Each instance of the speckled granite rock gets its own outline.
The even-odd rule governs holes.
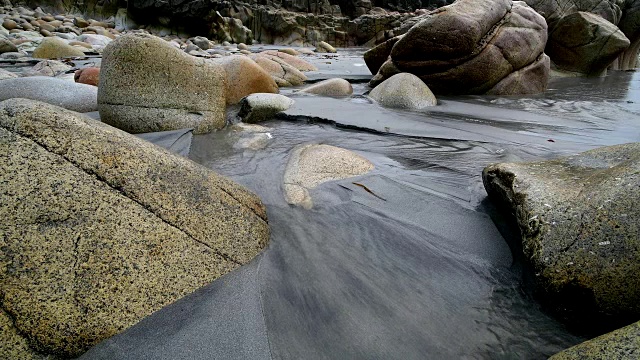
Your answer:
[[[255,123],[268,120],[272,118],[278,113],[287,110],[295,101],[281,94],[260,93],[256,93],[243,98],[240,103],[240,110],[238,114],[242,121],[248,123]]]
[[[635,323],[567,349],[551,357],[549,360],[601,360],[605,359],[626,360],[637,360],[640,356],[640,322]]]
[[[298,147],[291,153],[284,175],[284,189],[286,201],[290,204],[299,205],[308,209],[313,206],[313,201],[308,191],[327,181],[339,180],[364,174],[374,169],[374,165],[367,159],[351,151],[328,145],[309,144]]]
[[[144,317],[249,261],[268,244],[269,232],[264,206],[256,196],[237,184],[207,169],[138,138],[74,112],[46,104],[22,99],[12,99],[0,103],[0,213],[3,219],[0,229],[0,292],[3,298],[2,307],[13,319],[12,327],[29,340],[30,349],[25,349],[21,342],[13,341],[10,351],[26,358],[33,350],[68,357],[78,356],[91,346],[131,326]]]
[[[640,210],[640,142],[601,148],[557,160],[531,163],[505,163],[489,166],[483,170],[483,182],[490,197],[508,208],[515,215],[522,234],[523,253],[532,266],[538,291],[542,300],[550,305],[560,314],[573,322],[586,325],[597,325],[601,322],[624,323],[640,317]]]
[[[138,34],[129,34],[120,37],[105,48],[102,61],[98,94],[98,105],[102,121],[131,133],[153,132],[192,127],[195,134],[207,133],[225,126],[226,72],[221,64],[191,56],[172,46],[167,42],[154,36]]]

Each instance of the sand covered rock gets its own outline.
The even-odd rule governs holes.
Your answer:
[[[84,84],[80,84],[56,78],[39,76],[25,77],[2,80],[2,86],[0,86],[0,101],[15,98],[21,98],[35,100],[62,107],[71,110],[79,112],[90,112],[98,110],[97,99],[97,91],[96,87]]]
[[[76,57],[84,57],[84,52],[68,44],[62,40],[58,38],[54,37],[49,38],[45,38],[35,50],[32,55],[34,58],[49,59],[54,59]]]
[[[371,91],[369,96],[381,105],[385,107],[417,110],[437,105],[437,100],[426,84],[419,78],[413,74],[405,73],[401,73],[393,76],[383,82]]]
[[[602,325],[605,321],[617,323],[640,317],[640,240],[640,142],[591,150],[577,155],[555,160],[531,163],[505,163],[489,166],[483,170],[483,182],[490,197],[514,214],[522,234],[522,245],[525,257],[531,264],[540,298],[573,322],[589,325]]]
[[[110,43],[104,50],[101,68],[98,98],[99,109],[102,121],[131,133],[153,132],[193,127],[195,134],[207,133],[213,130],[223,128],[226,122],[224,117],[227,86],[225,69],[221,64],[191,56],[175,48],[162,39],[150,35],[136,34],[127,34]]]
[[[266,246],[269,236],[265,208],[257,197],[236,183],[190,161],[112,127],[76,113],[45,104],[23,99],[0,102],[0,182],[5,190],[0,199],[2,262],[0,288],[3,296],[0,326],[17,331],[2,331],[0,338],[3,344],[1,353],[17,354],[17,358],[28,358],[33,350],[65,357],[76,357],[98,342],[122,331],[152,313],[249,261]],[[19,339],[28,338],[28,349]],[[8,324],[5,313],[11,316]]]
[[[532,69],[533,75],[540,76],[545,74],[530,66],[535,63],[545,64],[542,58],[547,39],[547,26],[544,18],[522,2],[507,0],[460,0],[450,5],[433,11],[425,15],[400,39],[393,44],[387,43],[380,45],[384,49],[375,49],[377,60],[370,63],[376,66],[390,47],[389,58],[380,68],[371,82],[372,87],[400,72],[408,72],[419,76],[435,94],[481,94],[487,92],[512,73]],[[548,78],[542,78],[526,87],[503,87],[503,89],[518,89],[520,93],[538,93],[545,90]],[[508,95],[513,93],[502,93]]]
[[[343,179],[364,174],[374,169],[374,165],[370,161],[359,155],[348,150],[328,145],[309,144],[298,147],[291,153],[284,175],[284,188],[286,201],[290,204],[299,205],[308,209],[313,206],[313,201],[308,191],[325,182]]]
[[[353,87],[347,80],[339,78],[334,78],[319,82],[303,89],[298,92],[327,96],[350,96],[353,92]]]

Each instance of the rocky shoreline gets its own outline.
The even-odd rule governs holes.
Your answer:
[[[564,2],[493,0],[462,0],[429,4],[433,9],[416,9],[408,3],[384,2],[385,8],[372,6],[371,1],[268,4],[195,1],[180,5],[151,1],[27,1],[25,6],[2,0],[0,10],[0,213],[5,220],[1,225],[0,338],[0,358],[73,358],[220,277],[259,257],[271,239],[266,201],[233,180],[171,152],[189,154],[183,138],[230,132],[221,144],[233,143],[229,151],[250,154],[267,150],[273,141],[272,130],[262,124],[275,119],[325,123],[375,134],[487,144],[517,142],[543,147],[556,142],[522,128],[497,141],[489,120],[442,127],[429,121],[459,95],[478,95],[499,103],[514,95],[526,101],[542,96],[557,77],[605,77],[608,73],[636,68],[640,46],[640,22],[636,2]],[[640,290],[640,235],[638,205],[638,142],[595,149],[575,155],[534,162],[504,161],[483,164],[482,181],[487,194],[518,227],[524,260],[532,270],[535,296],[560,319],[598,334],[622,326],[629,326],[561,353],[554,358],[599,358],[602,347],[619,357],[637,351]],[[383,207],[390,182],[379,188],[349,179],[376,175],[381,162],[345,148],[319,143],[301,143],[284,150],[289,156],[281,175],[278,200],[298,211],[326,212],[328,199],[342,205],[356,189]],[[366,46],[365,54],[336,73],[325,72],[327,67],[337,67],[348,46]],[[317,197],[318,188],[340,182],[343,193]],[[587,150],[574,138],[567,149]]]

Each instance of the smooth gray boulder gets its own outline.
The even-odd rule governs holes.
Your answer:
[[[406,73],[401,73],[393,76],[380,84],[370,92],[369,96],[381,105],[385,107],[414,110],[418,110],[437,105],[437,99],[426,84],[418,77],[412,74]]]
[[[12,99],[0,103],[0,181],[2,188],[0,199],[0,241],[1,245],[0,290],[3,299],[0,308],[0,357],[10,359],[32,358],[35,351],[64,358],[77,357],[93,345],[122,331],[154,312],[250,261],[267,245],[269,234],[265,208],[258,197],[241,186],[191,161],[129,134],[80,114],[47,104],[23,99]]]
[[[67,109],[79,112],[89,112],[98,110],[97,99],[97,88],[90,85],[81,84],[50,77],[38,76],[2,80],[2,86],[0,86],[0,101],[15,98],[22,98],[40,101]]]
[[[99,109],[102,121],[131,133],[153,132],[189,128],[194,128],[194,134],[206,133],[226,126],[225,116],[227,83],[225,69],[221,64],[188,55],[160,38],[149,35],[135,34],[126,34],[111,42],[104,50],[101,68],[98,95]]]
[[[640,142],[595,149],[573,156],[547,161],[528,163],[505,163],[488,166],[483,172],[483,181],[490,198],[502,205],[515,216],[522,235],[522,248],[535,276],[536,289],[541,299],[564,317],[579,324],[598,325],[606,321],[614,324],[640,318],[640,224]]]
[[[278,113],[286,110],[292,106],[295,101],[283,95],[267,93],[256,93],[243,98],[240,102],[240,110],[238,114],[242,121],[248,123],[255,123],[265,121],[271,119]]]
[[[302,206],[307,209],[312,208],[313,204],[309,191],[319,185],[329,181],[338,180],[365,174],[374,169],[374,165],[367,159],[351,151],[333,146],[321,144],[309,144],[297,147],[291,154],[285,171],[283,183],[286,201],[290,204]]]

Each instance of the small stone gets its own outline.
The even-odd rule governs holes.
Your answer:
[[[8,40],[4,39],[0,39],[0,54],[6,53],[9,52],[18,52],[18,49],[15,44]]]
[[[237,46],[238,49],[241,50],[249,50],[249,48],[246,44],[242,43],[239,43]]]
[[[10,19],[5,19],[2,24],[3,27],[8,30],[13,30],[18,28],[18,24],[14,21]]]
[[[244,98],[240,102],[240,110],[238,114],[242,121],[248,123],[256,123],[272,119],[275,114],[286,110],[293,105],[294,100],[280,94],[260,93],[256,94],[252,94]]]
[[[42,42],[35,50],[32,55],[34,58],[55,59],[60,58],[79,57],[83,57],[84,53],[80,50],[69,45],[61,39],[55,38],[45,38]]]
[[[335,53],[337,52],[335,48],[329,44],[323,41],[320,41],[316,46],[316,50],[314,50],[318,53]]]
[[[100,68],[94,67],[90,67],[88,68],[80,69],[75,72],[74,77],[75,82],[89,85],[98,86],[99,82],[100,72]]]
[[[349,96],[353,93],[353,89],[351,84],[347,80],[339,78],[334,78],[319,82],[299,91],[299,92],[319,95],[326,96]]]
[[[391,77],[380,84],[370,92],[369,96],[381,105],[385,107],[416,110],[437,105],[436,98],[427,85],[419,78],[413,74],[405,73],[400,73]]]

